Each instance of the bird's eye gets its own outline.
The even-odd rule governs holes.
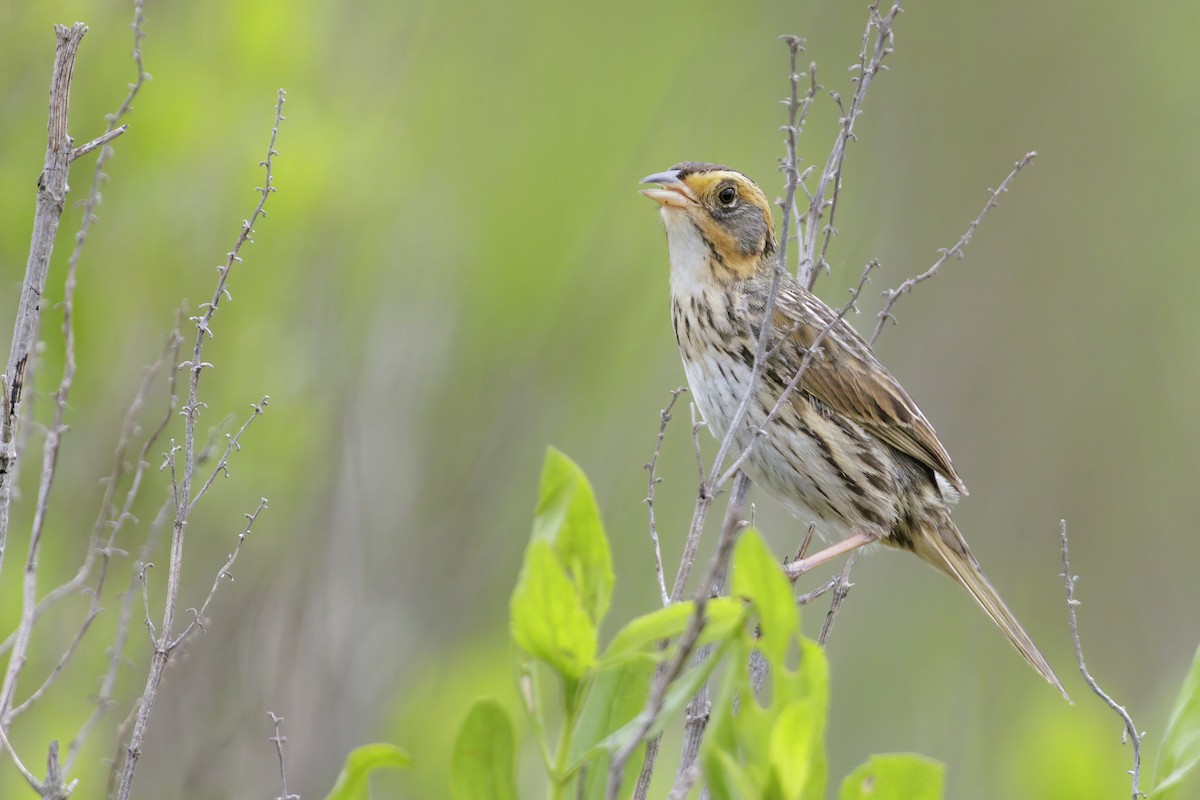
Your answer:
[[[718,199],[721,205],[725,207],[732,207],[735,203],[737,199],[737,190],[732,186],[725,186],[718,194]]]

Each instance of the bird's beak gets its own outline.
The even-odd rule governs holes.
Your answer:
[[[683,208],[696,203],[696,197],[680,178],[678,170],[671,170],[650,175],[642,179],[639,183],[646,184],[658,184],[663,188],[640,189],[641,194],[665,207],[674,207]]]

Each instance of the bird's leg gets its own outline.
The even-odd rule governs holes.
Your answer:
[[[794,583],[800,576],[816,567],[826,563],[841,555],[877,541],[877,537],[872,534],[864,532],[858,532],[808,557],[799,559],[783,566],[786,576]]]

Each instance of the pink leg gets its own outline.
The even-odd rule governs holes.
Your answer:
[[[783,566],[786,575],[793,583],[803,574],[844,554],[877,541],[877,537],[868,533],[858,532],[828,547],[809,557],[799,559]]]

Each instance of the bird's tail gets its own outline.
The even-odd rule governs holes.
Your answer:
[[[1069,696],[1049,664],[985,576],[954,523],[947,518],[937,529],[923,527],[919,535],[913,537],[914,550],[923,560],[952,577],[966,589],[1029,664],[1070,702]]]

